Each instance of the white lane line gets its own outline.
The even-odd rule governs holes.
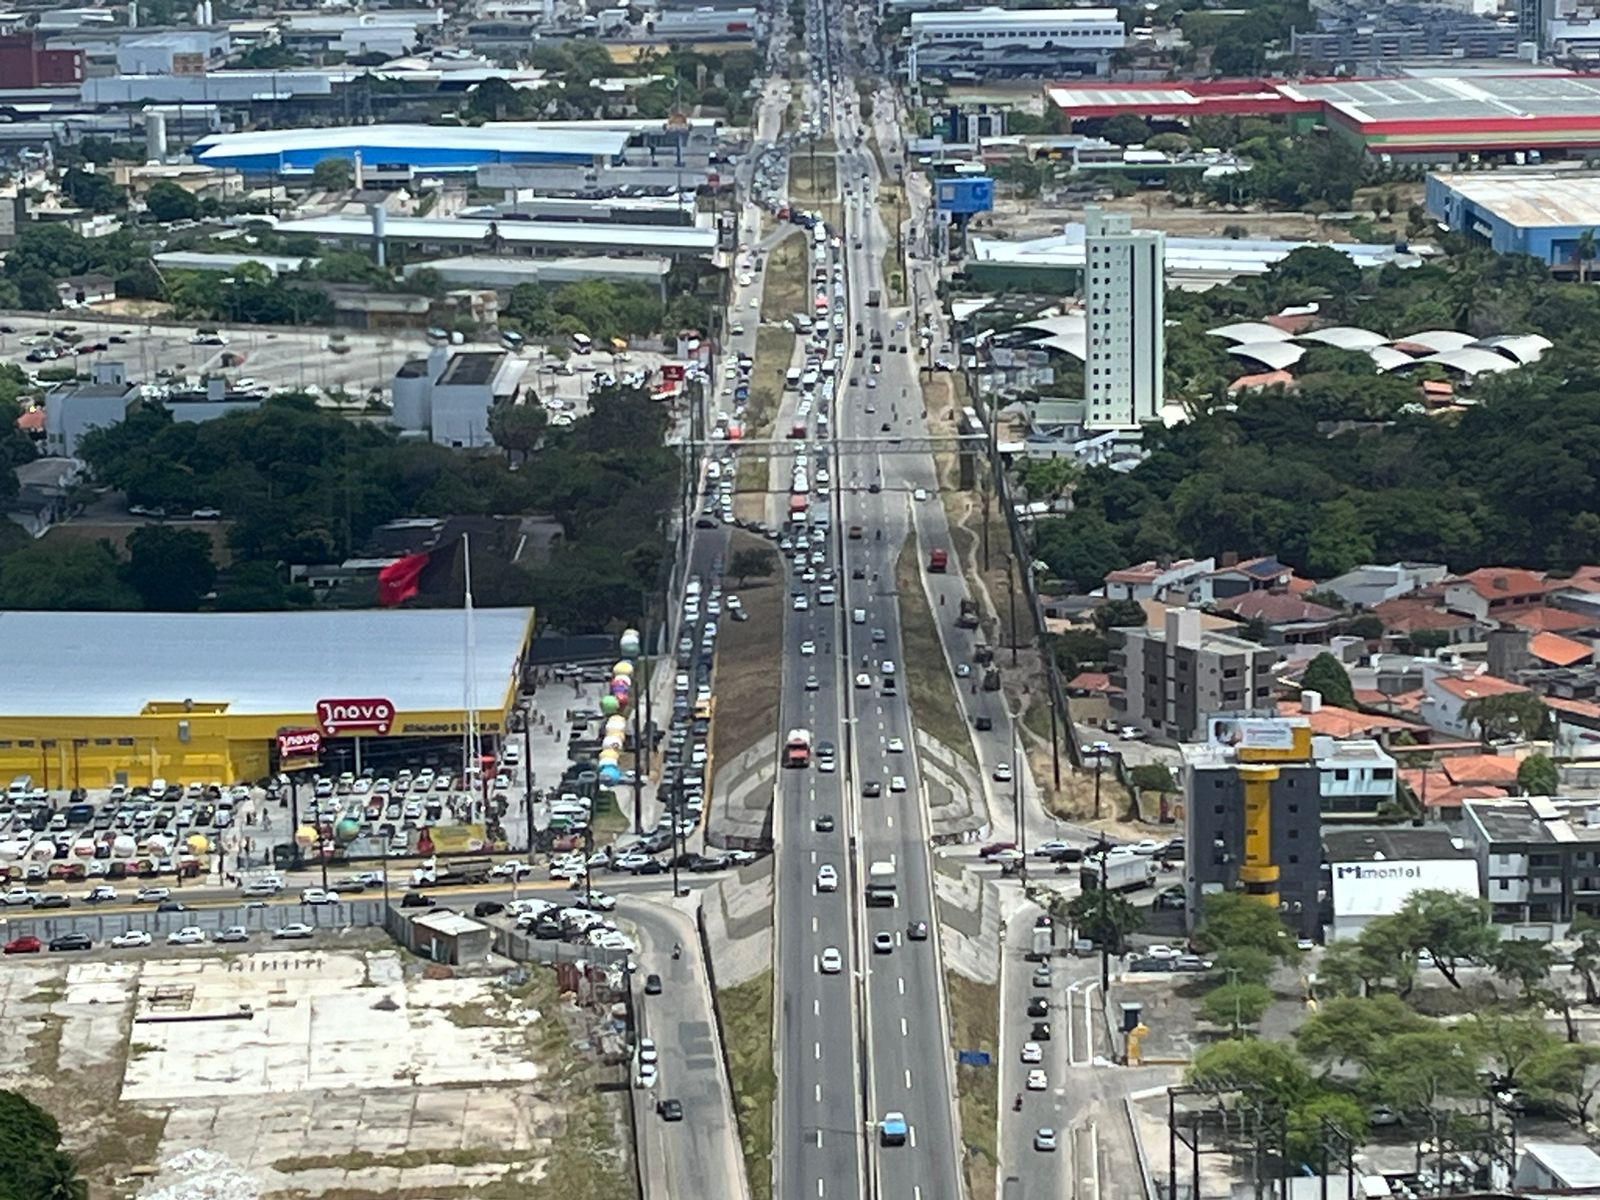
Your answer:
[[[818,1197],[822,1197],[824,1194],[824,1181],[820,1177],[817,1181],[817,1193]]]
[[[916,1133],[915,1126],[913,1125],[908,1126],[908,1137],[909,1143],[912,1148],[915,1148],[916,1144]]]
[[[820,1016],[820,998],[814,998],[813,1003],[813,1012],[814,1016]]]
[[[892,829],[894,825],[893,814],[886,814],[886,824],[888,828]]]
[[[817,1103],[821,1103],[822,1093],[820,1082],[814,1085],[814,1098]],[[817,1130],[817,1143],[820,1147],[821,1137],[821,1130]]]
[[[903,1015],[900,1019],[900,1027],[902,1036],[904,1037],[908,1036],[908,1023],[906,1018]]]
[[[898,986],[898,991],[900,995],[904,995],[906,991],[904,978],[902,977],[897,980]]]
[[[910,1069],[908,1067],[904,1072],[906,1088],[909,1092],[912,1088],[912,1078]]]
[[[820,1061],[820,1041],[816,1041],[814,1044],[814,1061]]]
[[[818,918],[814,915],[812,918],[812,933],[818,933]],[[812,894],[816,894],[814,889]]]

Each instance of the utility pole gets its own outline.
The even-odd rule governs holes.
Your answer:
[[[1011,663],[1013,667],[1018,665],[1017,626],[1016,615],[1016,574],[1017,564],[1014,558],[1008,555],[1008,569],[1007,574],[1010,635]]]
[[[524,744],[522,769],[524,776],[524,810],[526,830],[526,852],[531,856],[534,845],[534,832],[531,743],[531,712],[524,712]]]
[[[1103,837],[1094,845],[1099,855],[1099,871],[1100,885],[1098,899],[1098,910],[1101,939],[1100,953],[1101,967],[1100,978],[1102,1003],[1108,993],[1109,983],[1109,900],[1107,873],[1107,859],[1110,848],[1109,842]]]

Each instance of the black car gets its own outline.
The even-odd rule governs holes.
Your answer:
[[[1027,1015],[1031,1018],[1041,1018],[1047,1016],[1049,1011],[1048,1000],[1042,997],[1031,997],[1027,1004]]]
[[[929,936],[929,928],[927,923],[923,921],[913,921],[908,924],[906,937],[913,941],[926,941]]]
[[[881,796],[882,792],[882,783],[878,780],[870,780],[863,783],[862,790],[863,797],[868,798],[877,798]]]
[[[835,828],[835,824],[833,816],[829,814],[818,814],[814,820],[814,827],[817,832],[832,832]]]
[[[87,950],[92,949],[92,942],[88,935],[82,933],[72,932],[58,935],[50,940],[48,944],[48,949],[53,952],[62,951]]]
[[[652,859],[634,869],[633,874],[640,876],[645,875],[656,875],[664,873],[667,869],[659,860]]]
[[[1082,862],[1084,855],[1083,849],[1076,847],[1065,847],[1053,851],[1050,855],[1050,860],[1058,864],[1068,864]]]
[[[657,1111],[663,1120],[669,1122],[678,1122],[683,1120],[683,1108],[681,1102],[675,1098],[665,1098],[657,1102]]]
[[[1183,885],[1174,885],[1159,892],[1155,898],[1153,906],[1154,910],[1183,911],[1186,907],[1186,892]]]
[[[40,895],[33,905],[34,909],[62,909],[70,907],[70,900],[67,896],[55,894]]]
[[[431,897],[419,892],[407,892],[401,899],[401,908],[416,908],[425,907],[430,908],[434,906],[435,902]]]
[[[659,995],[662,991],[662,981],[660,975],[651,973],[647,975],[644,987],[645,994],[650,995]]]
[[[505,905],[501,902],[485,900],[478,902],[474,905],[473,913],[474,917],[486,917],[495,915],[504,911]]]
[[[974,718],[974,729],[980,732],[986,732],[993,730],[993,723],[991,717],[979,715]]]
[[[159,903],[156,910],[158,912],[184,912],[189,911],[188,907],[180,901],[172,900],[166,900]]]
[[[1051,1028],[1049,1022],[1045,1021],[1037,1021],[1033,1023],[1030,1039],[1036,1041],[1047,1041],[1051,1039]]]

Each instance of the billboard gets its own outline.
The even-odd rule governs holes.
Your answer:
[[[1212,717],[1207,720],[1208,742],[1214,746],[1263,750],[1290,751],[1294,750],[1294,723],[1284,719],[1237,717]]]
[[[317,701],[317,713],[322,732],[329,737],[375,734],[386,735],[394,725],[395,708],[389,700],[378,698],[352,699],[326,699]]]
[[[994,206],[994,189],[993,180],[986,176],[967,175],[936,179],[935,184],[935,205],[937,210],[960,215],[967,215],[991,211]]]
[[[1334,918],[1356,918],[1389,915],[1397,911],[1412,893],[1421,890],[1443,890],[1476,898],[1479,894],[1478,866],[1474,859],[1446,859],[1442,860],[1378,860],[1330,864]]]
[[[320,758],[320,753],[322,733],[315,729],[294,729],[280,731],[275,738],[281,764],[298,763],[304,765],[316,765]]]

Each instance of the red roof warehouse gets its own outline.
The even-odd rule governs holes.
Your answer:
[[[1126,112],[1149,118],[1184,120],[1197,116],[1292,116],[1314,121],[1359,140],[1374,155],[1433,158],[1471,152],[1561,151],[1600,147],[1600,76],[1548,70],[1530,74],[1414,78],[1277,80],[1226,80],[1117,87],[1094,83],[1053,85],[1046,95],[1072,121],[1098,119]]]

